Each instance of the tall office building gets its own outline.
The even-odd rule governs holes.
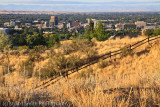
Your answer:
[[[50,23],[50,27],[53,27],[54,25],[58,25],[58,17],[54,16],[51,16]]]

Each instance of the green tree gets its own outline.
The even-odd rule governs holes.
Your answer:
[[[105,29],[102,23],[103,22],[98,22],[96,28],[95,27],[95,32],[97,40],[102,41],[106,40],[108,38],[106,34],[105,33]]]
[[[150,29],[147,29],[145,33],[146,36],[151,36],[153,33],[154,32]]]
[[[18,45],[23,46],[21,45],[26,45],[26,41],[24,36],[23,35],[19,35],[21,36],[18,38]]]
[[[68,39],[72,36],[68,33],[65,34],[65,39]]]
[[[49,48],[54,46],[55,44],[60,42],[59,38],[56,36],[52,36],[52,34],[49,38],[48,45]]]
[[[88,39],[90,42],[91,40],[94,36],[94,23],[90,17],[89,22],[89,28],[85,31],[84,38]]]
[[[36,32],[34,32],[33,35],[29,35],[31,34],[27,35],[26,40],[26,41],[28,45],[28,46],[32,48],[34,46],[41,45],[45,45],[46,44],[45,39],[44,37]]]
[[[88,31],[91,33],[94,33],[94,23],[91,18],[90,20],[89,18],[89,27]]]
[[[160,29],[155,29],[154,32],[155,35],[160,35]]]
[[[0,32],[0,49],[8,48],[11,47],[12,43],[10,38],[9,35],[3,34],[5,33]]]

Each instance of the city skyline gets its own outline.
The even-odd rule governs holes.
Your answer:
[[[131,11],[159,11],[160,9],[160,1],[158,0],[151,0],[153,1],[145,0],[134,1],[132,0],[123,0],[119,1],[115,0],[99,0],[98,2],[95,0],[61,0],[33,0],[35,1],[29,0],[25,1],[19,0],[1,0],[0,3],[0,10],[20,10],[25,11],[23,10],[30,11],[67,11],[86,12],[107,12]]]

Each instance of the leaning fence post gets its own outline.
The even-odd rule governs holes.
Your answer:
[[[110,59],[111,57],[111,50],[110,52]]]

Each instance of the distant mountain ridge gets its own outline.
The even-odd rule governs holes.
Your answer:
[[[9,10],[0,10],[0,14],[45,14],[52,15],[67,14],[88,14],[103,13],[108,13],[106,12],[73,12],[67,11],[69,12],[65,11],[23,11]],[[134,11],[109,11],[112,12],[157,12],[155,11],[140,10],[142,11],[136,10],[132,10]]]

